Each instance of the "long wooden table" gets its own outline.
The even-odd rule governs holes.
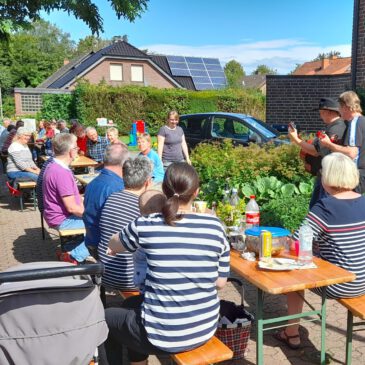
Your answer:
[[[317,266],[315,269],[306,269],[287,271],[275,271],[259,269],[257,261],[253,262],[245,260],[241,257],[239,252],[231,249],[231,269],[236,273],[252,284],[257,287],[257,296],[256,319],[257,326],[256,333],[257,344],[256,349],[257,365],[263,365],[263,332],[272,329],[285,326],[264,327],[268,325],[293,319],[297,319],[308,316],[319,316],[321,323],[321,364],[325,365],[325,337],[326,315],[326,287],[330,285],[352,281],[356,278],[355,274],[349,272],[326,261],[316,258],[312,259]],[[283,294],[308,289],[315,288],[323,286],[321,306],[321,310],[313,310],[295,315],[283,316],[265,320],[263,317],[263,310],[264,292],[272,294]]]
[[[78,181],[83,185],[85,186],[87,185],[100,174],[96,173],[94,174],[76,174],[75,176]]]
[[[73,161],[72,161],[70,166],[71,168],[84,167],[94,167],[100,164],[96,161],[88,157],[84,156],[79,156]],[[49,156],[41,156],[41,159],[44,161],[48,160]]]

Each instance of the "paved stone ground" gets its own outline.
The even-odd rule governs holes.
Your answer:
[[[35,261],[43,261],[56,260],[55,249],[59,241],[53,230],[47,229],[46,240],[42,240],[40,224],[40,215],[38,211],[34,211],[31,203],[26,204],[26,209],[20,213],[19,202],[16,198],[10,197],[4,182],[4,175],[0,175],[0,271],[17,264]],[[286,364],[303,365],[313,363],[311,356],[319,349],[320,341],[320,327],[318,322],[302,323],[301,331],[302,339],[302,347],[298,350],[291,350],[276,341],[269,333],[264,336],[264,344],[265,364]],[[327,331],[326,336],[328,353],[332,364],[345,364],[345,356],[346,310],[335,301],[329,301],[327,308]],[[264,311],[267,317],[272,317],[286,314],[285,296],[266,295]],[[355,332],[353,343],[353,365],[359,365],[365,364],[365,332]],[[254,326],[253,326],[245,360],[225,362],[226,365],[246,364],[248,365],[255,364],[255,352],[256,344],[254,338]],[[239,303],[241,295],[239,290],[230,283],[220,293],[221,298]],[[247,310],[255,314],[255,288],[245,282],[245,303]],[[313,304],[319,305],[321,299],[312,293],[306,292],[307,299]],[[151,356],[149,361],[150,365],[168,364],[167,359],[161,359]],[[120,299],[115,296],[109,296],[109,305],[120,305]]]

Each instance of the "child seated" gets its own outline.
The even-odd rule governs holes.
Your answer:
[[[161,191],[151,189],[146,191],[140,195],[139,200],[139,206],[141,215],[146,216],[155,213],[161,213],[163,207],[166,201],[165,195]],[[144,292],[144,283],[146,276],[147,263],[145,254],[142,248],[138,248],[133,255],[134,265],[134,282],[135,286],[139,288],[142,293]]]

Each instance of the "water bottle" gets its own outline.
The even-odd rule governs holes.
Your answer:
[[[231,205],[231,218],[232,224],[233,226],[237,226],[241,223],[238,220],[239,214],[240,216],[238,209],[239,202],[238,191],[235,187],[234,189],[233,187],[231,196],[229,200],[229,204]]]
[[[260,223],[260,210],[258,205],[255,199],[255,195],[251,195],[248,203],[246,206],[245,212],[246,218],[246,229],[249,229],[259,225]]]
[[[312,263],[312,249],[313,235],[313,231],[311,227],[310,227],[308,223],[304,223],[300,228],[299,233],[299,249],[298,262],[303,265]]]

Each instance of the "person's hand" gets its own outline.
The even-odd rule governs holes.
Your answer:
[[[80,150],[79,150],[78,154],[80,155],[78,156],[84,156],[85,155],[84,151]]]
[[[186,161],[190,166],[192,164],[190,159],[188,158],[187,157]]]
[[[108,247],[106,251],[106,254],[109,256],[116,256],[117,255],[116,252],[115,252],[110,248]]]
[[[294,129],[289,126],[288,129],[288,137],[289,137],[291,141],[298,143],[300,142],[300,139],[298,135],[297,129]]]
[[[323,135],[325,136],[321,138],[319,138],[319,143],[320,141],[321,146],[325,147],[329,147],[332,143],[330,139],[327,135]]]

